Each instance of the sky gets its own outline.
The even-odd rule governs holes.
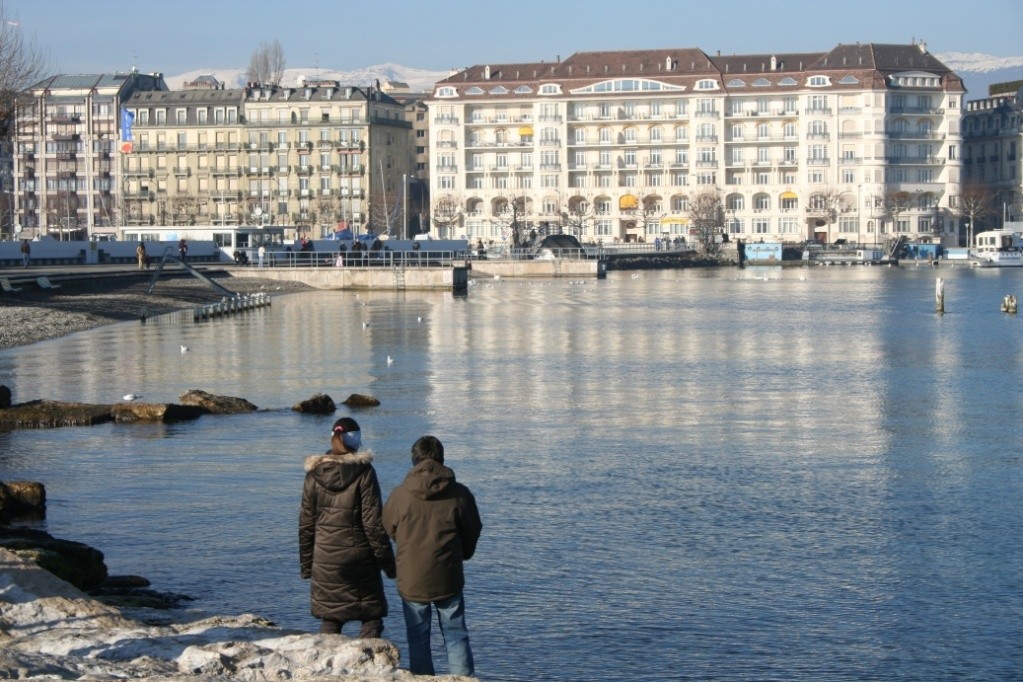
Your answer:
[[[429,70],[459,69],[476,64],[553,61],[579,51],[592,51],[696,47],[710,54],[749,54],[826,51],[840,43],[907,43],[924,40],[932,53],[975,52],[1008,58],[1023,53],[1023,1],[1013,0],[300,0],[0,0],[10,19],[48,54],[56,72],[87,73],[138,70],[172,75],[198,70],[245,68],[260,42],[281,42],[288,68],[355,69],[389,62]]]

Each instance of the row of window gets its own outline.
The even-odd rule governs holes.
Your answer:
[[[571,94],[591,94],[615,92],[649,92],[679,90],[685,90],[685,87],[650,79],[623,78],[603,81],[581,88],[571,90]],[[472,85],[465,89],[464,95],[469,96],[519,94],[533,94],[533,88],[527,85],[519,85],[513,91],[499,84],[486,90],[478,85]],[[891,79],[892,84],[901,87],[940,87],[940,79],[935,76],[898,76]],[[761,76],[752,81],[752,87],[768,87],[774,85],[786,87],[796,87],[800,83],[792,76],[784,76],[776,81]],[[806,78],[806,87],[830,87],[832,83],[831,77],[826,75],[813,75]],[[694,90],[702,91],[719,90],[721,84],[715,79],[699,79],[694,86]],[[458,88],[451,86],[440,86],[435,93],[435,97],[443,99],[458,97]],[[539,95],[558,95],[563,92],[560,84],[543,84],[536,90]],[[727,88],[742,88],[747,86],[747,82],[740,78],[732,78],[725,83]],[[847,75],[838,80],[839,85],[855,85],[861,83],[854,75]]]

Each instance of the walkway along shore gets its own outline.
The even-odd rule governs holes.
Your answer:
[[[146,293],[149,287],[149,277],[126,279],[96,279],[88,288],[80,290],[64,287],[55,292],[46,292],[23,285],[20,292],[0,294],[0,349],[23,346],[114,323],[140,319],[143,311],[149,317],[217,302],[223,297],[207,284],[184,273],[175,273],[162,277],[151,294]],[[235,292],[242,294],[265,292],[272,296],[314,289],[302,282],[225,276],[213,277]]]

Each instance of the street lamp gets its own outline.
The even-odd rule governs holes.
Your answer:
[[[407,238],[408,234],[408,181],[411,175],[407,174],[402,174],[403,186],[403,209],[402,232],[401,238],[403,239]]]

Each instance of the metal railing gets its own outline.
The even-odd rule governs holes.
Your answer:
[[[347,267],[366,268],[389,267],[448,267],[462,263],[470,258],[470,252],[466,250],[403,250],[349,251],[268,251],[264,256],[262,267],[269,268],[326,268]],[[248,265],[250,267],[260,267],[258,249],[239,249],[234,252],[235,263]]]

